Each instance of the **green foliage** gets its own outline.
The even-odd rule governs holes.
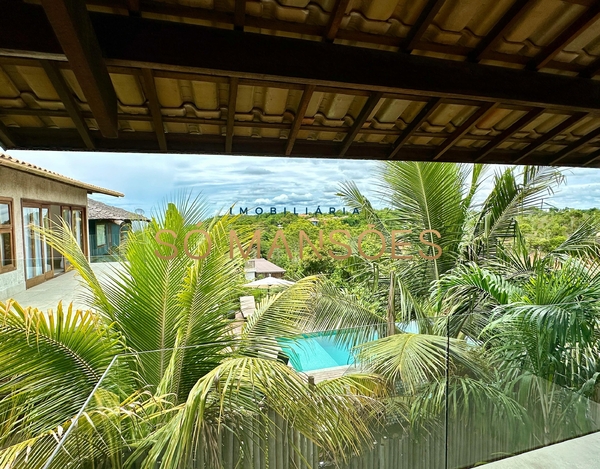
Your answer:
[[[600,222],[600,210],[594,208],[585,210],[568,208],[544,210],[538,208],[527,215],[517,217],[521,230],[525,237],[529,249],[539,251],[545,253],[551,252],[559,246],[587,220],[596,224]]]
[[[350,181],[339,186],[345,206],[361,211],[356,215],[341,212],[319,215],[316,222],[290,213],[210,217],[205,203],[185,198],[165,205],[143,229],[131,232],[122,250],[123,262],[103,281],[97,278],[66,225],[43,231],[48,243],[63,254],[81,275],[91,312],[62,308],[48,314],[10,302],[0,307],[0,466],[41,468],[64,431],[76,427],[89,449],[83,458],[90,467],[151,467],[184,468],[201,450],[216,467],[224,430],[234,430],[238,436],[266,442],[274,434],[257,430],[276,425],[273,410],[318,444],[323,453],[341,462],[370,442],[381,418],[426,431],[448,415],[484,432],[483,415],[515,426],[514,438],[544,444],[594,429],[588,403],[600,401],[600,268],[596,236],[600,230],[600,210],[537,209],[563,178],[555,169],[508,168],[493,175],[493,188],[484,198],[480,191],[487,167],[439,163],[385,162],[379,168],[380,197],[390,207],[379,211]],[[305,332],[336,329],[335,340],[353,349],[364,369],[360,373],[309,385],[302,375],[277,360],[279,337],[294,338]],[[260,295],[255,313],[246,321],[234,320],[244,288],[243,258],[230,255],[229,231],[235,229],[245,250],[256,230],[261,232],[260,255],[283,267],[296,284],[284,290]],[[67,441],[53,467],[68,467],[70,454],[79,454],[78,442]],[[339,241],[349,242],[353,255],[335,261],[331,254],[343,254]],[[102,387],[95,392],[83,414],[76,414],[103,374]],[[335,231],[348,230],[351,239],[328,235]],[[400,247],[395,230],[408,230]],[[435,245],[442,247],[442,255],[434,259]],[[163,238],[169,245],[156,244],[159,232]],[[119,354],[119,367],[108,367]],[[197,230],[209,232],[211,244]]]

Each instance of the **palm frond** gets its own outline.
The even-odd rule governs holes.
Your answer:
[[[380,405],[372,394],[365,396],[351,394],[352,390],[366,391],[372,389],[356,380],[351,384],[350,378],[335,384],[331,383],[320,386],[312,387],[298,374],[286,365],[277,361],[254,357],[239,357],[226,360],[200,380],[193,388],[182,411],[155,435],[155,443],[150,450],[145,467],[152,468],[155,460],[161,458],[163,468],[179,468],[189,460],[199,444],[213,447],[214,457],[218,457],[219,434],[225,430],[239,431],[240,427],[232,424],[238,419],[243,418],[245,428],[264,428],[265,419],[274,432],[280,431],[275,422],[266,409],[276,409],[277,414],[310,439],[318,443],[326,451],[343,459],[358,449],[373,436],[370,423],[376,418],[376,410]],[[253,438],[266,444],[270,434],[254,431]]]
[[[305,332],[310,322],[314,312],[313,303],[319,287],[320,279],[316,277],[306,277],[280,292],[266,297],[257,305],[256,309],[244,324],[239,337],[238,349],[239,353],[254,355],[260,352],[276,356],[279,348],[275,339],[280,338],[290,338]]]
[[[71,304],[66,310],[60,302],[55,311],[44,312],[31,308],[24,308],[11,300],[6,305],[0,302],[0,357],[0,407],[8,406],[21,414],[10,427],[4,430],[4,437],[15,434],[21,439],[45,432],[74,415],[88,396],[115,355],[124,349],[119,337],[95,314],[90,311],[74,310]],[[129,379],[121,383],[123,391],[127,393],[127,386],[134,383]]]
[[[151,435],[173,410],[169,402],[160,396],[153,396],[146,392],[134,393],[122,400],[116,395],[105,389],[98,389],[92,399],[90,406],[76,416],[62,422],[51,429],[43,431],[27,439],[14,442],[0,450],[0,468],[13,468],[26,467],[30,469],[61,469],[67,467],[108,467],[119,469],[123,467],[129,454],[133,453],[140,440]]]
[[[437,278],[453,265],[457,252],[467,211],[463,204],[465,193],[465,183],[468,176],[467,166],[444,163],[396,162],[386,162],[379,167],[379,176],[386,185],[381,194],[395,211],[401,224],[415,230],[414,244],[419,244],[418,234],[423,230],[436,230],[441,234],[441,238],[434,237],[432,233],[426,236],[427,241],[440,245],[443,250],[442,257],[428,262],[432,267],[432,278]]]
[[[401,333],[372,342],[361,345],[357,347],[359,362],[364,364],[367,368],[401,385],[408,393],[413,394],[423,385],[433,380],[437,380],[445,376],[447,360],[454,367],[459,366],[463,369],[480,376],[484,372],[481,365],[470,353],[470,348],[465,341],[441,336],[409,333]]]
[[[515,174],[515,168],[508,168],[495,176],[493,189],[484,203],[478,216],[475,231],[475,241],[477,245],[478,255],[484,255],[495,250],[497,241],[509,237],[515,237],[514,229],[516,217],[527,213],[533,208],[539,205],[544,198],[550,195],[554,187],[562,182],[563,178],[559,170],[552,168],[526,166],[521,174]]]
[[[569,256],[590,258],[594,260],[598,259],[600,252],[600,246],[597,240],[597,236],[600,231],[600,221],[590,217],[585,220],[578,227],[568,238],[549,254],[551,256],[562,257]]]

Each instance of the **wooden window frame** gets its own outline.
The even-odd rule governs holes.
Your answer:
[[[4,204],[8,205],[9,211],[10,225],[0,225],[0,234],[9,233],[11,241],[11,256],[12,264],[6,266],[0,265],[0,274],[14,271],[17,269],[16,248],[15,226],[14,209],[14,200],[11,198],[4,198],[0,197],[0,204]]]
[[[71,232],[74,236],[73,215],[73,210],[81,211],[82,223],[82,234],[82,244],[81,248],[85,256],[89,256],[88,235],[88,226],[87,211],[87,207],[76,205],[52,204],[60,206],[60,214],[61,218],[64,209],[68,209],[71,213]]]
[[[22,198],[21,201],[21,206],[23,207],[27,206],[35,208],[35,207],[48,206],[59,206],[59,216],[62,216],[62,210],[65,208],[71,210],[82,210],[82,231],[83,243],[82,250],[85,256],[88,256],[89,252],[88,241],[88,230],[87,207],[80,205],[69,205],[68,203],[57,201]]]

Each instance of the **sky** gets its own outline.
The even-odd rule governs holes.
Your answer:
[[[352,180],[377,208],[382,206],[375,175],[378,163],[371,161],[229,156],[136,154],[40,151],[10,151],[13,157],[78,180],[124,193],[124,199],[94,194],[91,198],[132,211],[142,209],[147,216],[162,202],[171,199],[183,191],[203,195],[216,211],[226,211],[235,203],[234,213],[238,212],[238,207],[249,207],[249,214],[257,207],[262,207],[266,213],[273,205],[279,213],[285,206],[289,212],[295,206],[300,214],[307,208],[312,214],[319,205],[323,213],[330,207],[341,209],[343,205],[336,195],[342,182]],[[556,207],[586,208],[600,207],[600,169],[579,169],[565,169],[566,182],[545,202]],[[483,194],[492,182],[488,180],[482,189]]]

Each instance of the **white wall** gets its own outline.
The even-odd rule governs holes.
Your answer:
[[[10,272],[0,273],[0,301],[4,301],[13,295],[25,290],[24,253],[22,215],[22,199],[47,202],[51,204],[87,206],[87,191],[85,190],[13,169],[0,166],[0,197],[13,198],[14,235],[17,264],[17,269]]]

